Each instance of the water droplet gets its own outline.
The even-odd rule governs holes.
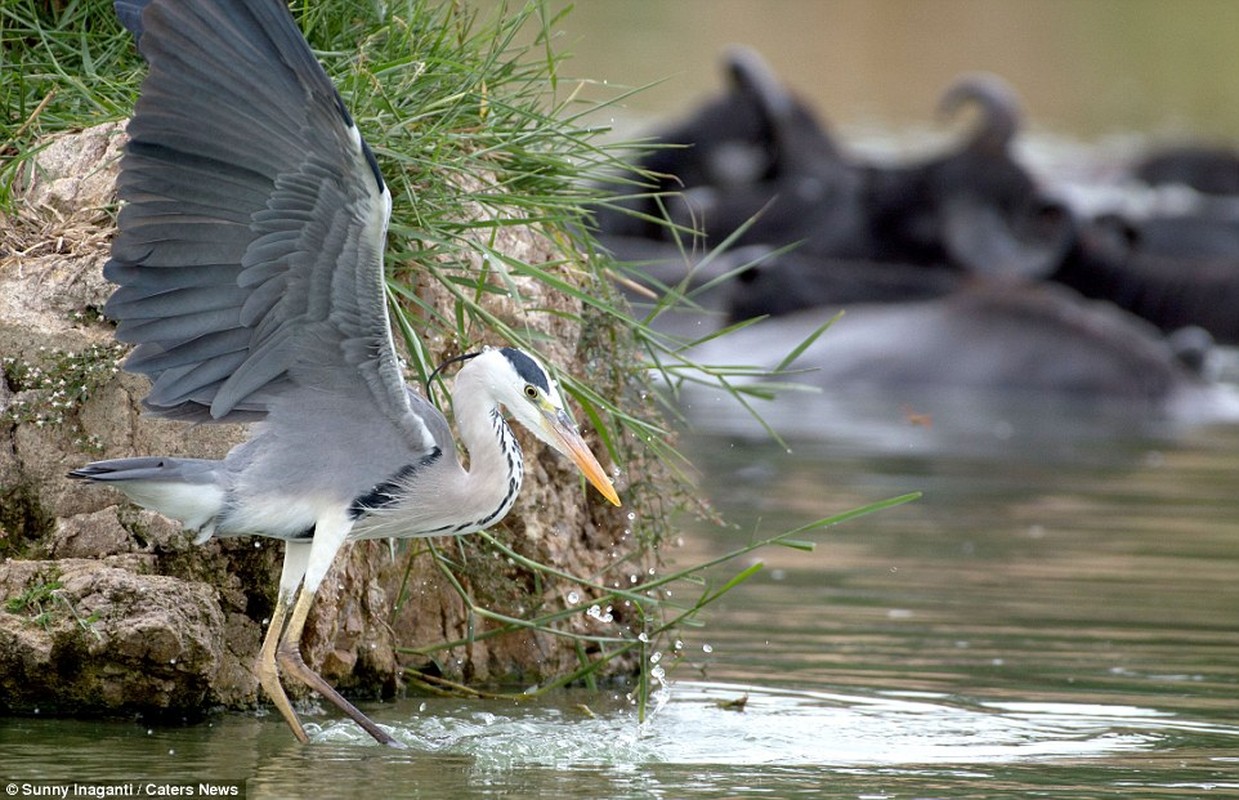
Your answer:
[[[650,640],[648,634],[643,631],[637,636],[638,640],[644,643],[648,643]]]
[[[626,518],[630,521],[635,521],[636,515],[634,511],[630,511],[626,514]]]
[[[586,613],[590,617],[604,623],[609,623],[613,621],[612,606],[607,606],[605,611],[597,604],[590,606]]]
[[[570,605],[577,605],[580,601],[580,596],[578,592],[574,591],[569,591],[566,597],[567,601]]]
[[[707,643],[702,645],[702,651],[707,654],[713,653],[713,646]]]

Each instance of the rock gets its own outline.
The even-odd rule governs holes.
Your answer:
[[[98,126],[82,133],[52,138],[35,159],[31,159],[20,175],[15,187],[27,205],[40,211],[49,211],[65,221],[94,218],[115,203],[114,186],[118,169],[118,161],[125,140],[124,123],[114,122]]]
[[[223,656],[223,617],[213,587],[159,575],[142,575],[95,560],[65,559],[53,561],[8,561],[0,566],[0,593],[8,599],[0,621],[0,705],[6,712],[83,714],[133,712],[155,715],[200,715]]]
[[[45,543],[49,557],[58,559],[73,558],[90,558],[102,553],[122,553],[132,551],[134,544],[130,532],[121,524],[115,507],[59,519],[54,530]]]

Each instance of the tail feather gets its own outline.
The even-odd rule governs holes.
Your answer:
[[[223,508],[226,494],[223,462],[202,459],[156,457],[136,457],[93,462],[68,473],[69,477],[107,484],[122,491],[135,503],[181,522],[186,528],[199,532],[198,543],[207,540],[214,531],[217,519]]]

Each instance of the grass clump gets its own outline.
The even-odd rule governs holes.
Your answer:
[[[24,590],[4,601],[3,610],[8,613],[26,618],[27,623],[49,631],[59,619],[71,617],[82,631],[90,632],[98,639],[102,637],[93,627],[101,619],[98,611],[83,617],[61,590],[64,586],[56,569],[52,568],[45,573],[36,577]]]
[[[18,594],[6,600],[4,604],[4,610],[11,614],[27,617],[29,622],[46,630],[50,628],[53,618],[53,608],[58,596],[57,592],[64,586],[56,577],[51,576],[34,583]]]

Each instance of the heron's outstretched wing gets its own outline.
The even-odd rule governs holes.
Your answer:
[[[118,17],[133,32],[150,67],[128,129],[130,140],[121,164],[119,230],[105,274],[118,285],[104,312],[118,322],[117,338],[137,345],[125,366],[153,379],[145,406],[156,415],[199,421],[235,421],[263,416],[276,396],[297,385],[367,399],[418,444],[434,446],[432,435],[411,411],[392,344],[381,261],[391,200],[372,154],[284,5],[278,0],[116,0]]]

